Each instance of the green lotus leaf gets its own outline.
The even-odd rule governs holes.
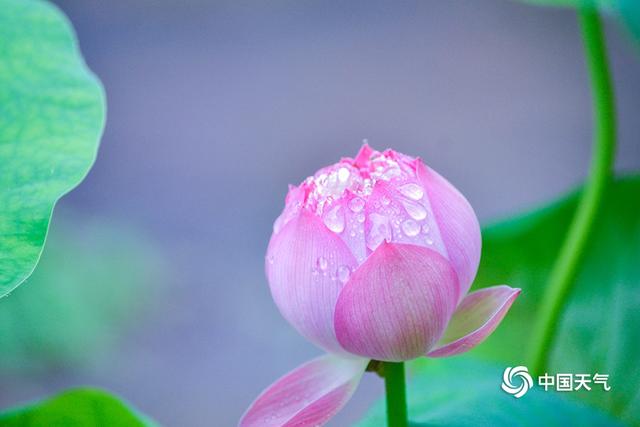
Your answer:
[[[94,162],[105,119],[105,96],[99,80],[88,70],[79,51],[71,25],[57,8],[46,2],[30,0],[0,0],[0,298],[11,291],[31,274],[41,254],[53,208],[58,199],[80,183]]]

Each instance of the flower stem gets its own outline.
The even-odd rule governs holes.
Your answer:
[[[405,375],[404,362],[383,362],[383,372],[385,380],[386,401],[387,413],[388,427],[408,427],[406,396]]]
[[[613,170],[616,136],[616,123],[614,93],[608,63],[604,35],[598,12],[594,8],[584,7],[579,12],[579,22],[590,79],[593,109],[594,133],[593,152],[589,175],[567,235],[553,267],[533,332],[529,366],[536,375],[546,372],[550,352],[560,316],[577,275],[579,265],[584,254],[586,245],[593,228],[597,213],[607,186],[613,174]]]

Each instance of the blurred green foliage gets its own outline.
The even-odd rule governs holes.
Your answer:
[[[640,1],[636,0],[618,0],[619,4],[618,8],[621,15],[628,28],[638,41],[640,41]]]
[[[559,324],[549,366],[549,372],[592,373],[609,374],[612,391],[575,392],[572,396],[583,398],[622,419],[635,425],[640,425],[640,344],[640,233],[640,176],[619,179],[610,185],[604,199],[575,284]],[[573,215],[579,193],[575,193],[541,209],[516,218],[487,227],[483,231],[483,253],[475,287],[482,287],[503,283],[524,289],[505,320],[488,340],[471,353],[477,355],[512,364],[524,364],[531,324],[539,306],[549,272]]]
[[[29,276],[38,260],[44,243],[53,207],[59,198],[74,187],[84,178],[94,161],[104,125],[105,111],[104,93],[100,82],[87,68],[80,54],[72,29],[64,15],[49,3],[38,1],[0,0],[0,297],[11,291]]]
[[[43,368],[55,363],[78,363],[84,361],[89,351],[105,344],[118,334],[118,330],[149,298],[150,264],[142,245],[128,234],[108,226],[71,221],[64,225],[58,224],[40,265],[25,287],[15,290],[32,272],[41,255],[54,205],[60,197],[80,183],[94,162],[105,119],[105,96],[100,82],[86,66],[78,48],[73,29],[64,15],[48,2],[32,0],[0,0],[0,299],[0,331],[0,370]],[[126,426],[153,425],[116,399],[103,392],[95,390],[74,390],[40,403],[0,414],[0,426],[32,425],[61,426],[111,425]]]
[[[81,366],[99,355],[108,355],[108,349],[122,333],[123,328],[141,320],[147,307],[161,291],[164,275],[159,255],[150,244],[131,229],[102,221],[82,219],[63,210],[56,213],[49,239],[40,261],[32,276],[20,287],[0,301],[0,348],[2,353],[0,372],[31,372],[63,365]]]
[[[78,427],[101,426],[136,427],[152,427],[158,425],[117,398],[103,391],[95,389],[72,389],[46,400],[0,413],[0,426],[7,427],[41,426],[54,427]]]
[[[424,363],[412,365],[415,372],[408,384],[407,394],[411,427],[429,427],[442,426],[453,427],[504,426],[536,427],[540,426],[555,427],[578,426],[590,427],[621,426],[618,422],[601,412],[585,404],[568,399],[565,395],[533,387],[519,400],[499,389],[504,367],[465,356],[452,358],[438,359],[429,359]],[[357,426],[362,427],[378,427],[386,425],[386,413],[385,402],[381,399]]]

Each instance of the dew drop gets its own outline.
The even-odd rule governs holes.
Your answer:
[[[347,265],[343,265],[338,268],[337,273],[338,280],[343,284],[347,282],[351,273],[350,269]]]
[[[362,211],[365,205],[365,201],[362,198],[358,197],[354,197],[349,203],[349,207],[353,212],[357,213]]]
[[[341,182],[345,182],[349,179],[350,173],[348,169],[344,167],[343,167],[338,170],[338,180]]]
[[[422,233],[426,234],[429,233],[430,229],[429,225],[428,224],[424,224],[422,227]]]
[[[385,240],[391,240],[391,229],[389,225],[389,220],[386,216],[374,213],[369,216],[371,223],[371,228],[367,240],[367,245],[369,249],[374,250]]]
[[[359,213],[356,215],[356,219],[359,223],[363,223],[365,220],[365,215],[363,213]]]
[[[407,200],[402,202],[407,212],[413,219],[418,220],[422,220],[426,218],[427,214],[426,209],[420,204],[415,202],[411,202]]]
[[[424,192],[422,188],[417,184],[413,183],[409,183],[399,187],[400,192],[405,196],[413,200],[420,200],[424,196]]]
[[[344,230],[345,226],[345,221],[343,212],[341,210],[341,206],[336,206],[328,212],[324,218],[324,222],[327,227],[332,231],[336,233],[340,233]]]
[[[411,219],[406,219],[402,224],[402,229],[405,234],[410,237],[416,236],[420,231],[420,225],[415,221]]]
[[[283,223],[283,215],[280,215],[275,221],[273,225],[273,229],[274,233],[278,233],[282,227]]]
[[[331,173],[330,173],[328,177],[328,187],[332,188],[335,187],[338,179],[337,173],[335,171]]]
[[[274,258],[273,256],[269,256],[267,259],[268,263],[271,265],[275,264],[274,263]]]
[[[327,269],[328,265],[328,260],[324,257],[319,257],[317,260],[317,266],[320,270],[324,271]]]
[[[381,201],[382,205],[387,206],[390,204],[390,199],[386,197],[383,196],[381,199]]]
[[[431,238],[427,238],[426,241],[427,245],[431,245],[433,244],[433,240]]]

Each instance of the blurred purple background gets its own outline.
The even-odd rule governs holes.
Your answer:
[[[305,341],[282,319],[270,298],[262,261],[273,223],[282,206],[287,184],[296,183],[322,166],[357,151],[364,137],[377,149],[389,147],[420,157],[450,180],[469,198],[483,222],[542,204],[580,183],[587,170],[591,140],[590,100],[575,16],[570,10],[536,8],[508,1],[309,1],[305,0],[235,1],[57,1],[75,25],[86,60],[105,85],[108,98],[108,120],[97,163],[84,183],[60,203],[77,212],[128,221],[154,238],[172,273],[167,296],[153,317],[145,317],[124,333],[118,347],[81,367],[70,366],[47,374],[4,378],[0,403],[4,407],[75,385],[93,384],[117,392],[166,426],[233,426],[250,402],[267,384],[321,351]],[[620,130],[618,170],[640,169],[640,54],[612,20],[607,26],[618,99]],[[357,419],[382,392],[382,382],[369,374],[350,405],[330,425],[343,426]]]

